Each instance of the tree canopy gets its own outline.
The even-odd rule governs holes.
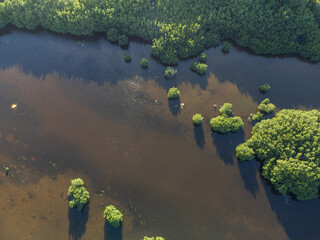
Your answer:
[[[285,110],[278,112],[275,117],[271,119],[263,120],[255,125],[252,130],[252,135],[250,139],[236,148],[236,155],[241,160],[251,160],[255,157],[263,162],[262,175],[271,182],[278,191],[283,194],[293,193],[298,200],[306,200],[318,197],[320,182],[320,112],[317,110],[308,111],[296,110]]]

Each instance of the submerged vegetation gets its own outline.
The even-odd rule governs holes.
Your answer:
[[[68,190],[69,200],[69,206],[70,208],[74,208],[77,207],[80,212],[83,209],[84,205],[88,203],[90,196],[89,192],[88,192],[84,186],[84,181],[80,178],[76,178],[78,179],[71,180],[71,185]]]
[[[144,0],[140,1],[130,0],[123,1],[113,0],[71,0],[67,1],[51,0],[6,0],[0,3],[0,29],[11,23],[19,28],[26,28],[32,30],[40,26],[56,32],[69,33],[79,35],[89,35],[95,32],[105,32],[109,40],[122,44],[126,43],[128,36],[137,36],[152,42],[151,51],[154,56],[160,58],[162,63],[171,64],[177,64],[179,59],[183,59],[200,54],[205,47],[215,46],[225,39],[231,39],[241,46],[248,47],[258,54],[298,54],[303,57],[316,61],[320,60],[320,9],[319,2],[315,0],[288,1],[236,0],[229,1],[217,0],[200,1],[190,0],[180,1],[176,0],[166,1],[155,0],[151,1]],[[224,44],[224,49],[227,50],[227,44]]]
[[[171,100],[179,99],[180,97],[180,91],[177,89],[179,88],[173,87],[169,89],[168,94],[168,99]]]
[[[296,110],[281,110],[274,118],[262,121],[253,127],[251,138],[236,148],[236,155],[241,160],[251,160],[254,156],[263,162],[262,175],[271,182],[278,191],[284,195],[291,193],[295,195],[298,200],[305,200],[318,197],[318,193],[320,184],[320,150],[319,146],[320,142],[320,112],[317,110],[308,111]]]
[[[104,213],[103,215],[106,220],[109,224],[115,228],[118,228],[121,224],[123,220],[123,215],[115,206],[111,205],[110,205],[105,208]]]
[[[219,110],[220,114],[219,116],[211,119],[210,121],[210,125],[212,130],[220,133],[235,132],[239,131],[244,125],[244,124],[241,118],[237,116],[236,117],[232,117],[232,104],[230,103],[225,103]]]

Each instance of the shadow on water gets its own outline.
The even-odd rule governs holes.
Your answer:
[[[271,206],[272,210],[276,213],[278,220],[283,226],[289,239],[292,240],[300,240],[304,239],[313,240],[320,240],[320,230],[318,222],[320,215],[319,207],[320,205],[320,199],[316,199],[305,201],[300,201],[294,200],[290,197],[281,195],[273,188],[269,182],[265,183],[265,181],[263,184],[265,188],[267,196]]]
[[[104,229],[104,240],[122,240],[122,224],[117,228],[112,227],[109,223],[105,222]]]
[[[254,198],[256,198],[256,194],[259,190],[259,186],[257,180],[257,176],[259,169],[259,167],[260,163],[254,160],[250,161],[240,162],[238,159],[238,166],[240,173],[241,177],[244,182],[246,190],[248,190]]]
[[[168,100],[168,103],[170,111],[171,112],[173,116],[177,116],[180,112],[181,108],[180,110],[180,99],[176,99],[178,100]]]
[[[213,145],[216,147],[218,155],[225,163],[227,165],[233,165],[235,160],[235,154],[234,154],[236,146],[244,142],[244,132],[245,131],[241,130],[239,132],[235,133],[219,134],[221,133],[212,132],[211,134],[213,142]]]
[[[69,239],[76,240],[82,239],[81,238],[86,231],[86,224],[88,220],[89,207],[87,204],[82,211],[80,211],[76,208],[69,208],[68,214],[69,222]]]
[[[203,149],[205,144],[205,140],[203,128],[202,124],[198,125],[193,124],[195,125],[193,126],[194,132],[194,136],[196,143],[197,144],[199,148]]]

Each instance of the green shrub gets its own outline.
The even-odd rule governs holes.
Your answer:
[[[168,94],[168,99],[170,100],[179,99],[180,97],[180,91],[177,89],[179,88],[173,87],[169,89]]]
[[[203,119],[202,115],[200,114],[195,114],[194,116],[193,114],[192,120],[194,124],[199,125],[202,123]]]
[[[271,87],[270,88],[269,84],[265,83],[259,86],[259,90],[264,93],[268,91]]]
[[[117,29],[115,28],[110,28],[107,32],[107,39],[111,42],[116,42],[118,39],[119,34]]]
[[[159,237],[153,238],[155,237],[148,237],[146,236],[142,239],[145,240],[165,240],[165,238]]]
[[[127,36],[124,34],[123,34],[119,36],[118,41],[119,45],[122,46],[128,45],[129,41]]]
[[[241,161],[248,161],[253,159],[254,157],[254,153],[253,149],[249,147],[244,143],[245,144],[241,144],[236,147],[236,157]]]
[[[258,110],[266,114],[268,114],[274,112],[276,108],[274,104],[270,103],[270,102],[269,98],[266,98],[266,99],[262,101],[260,105],[258,106]]]
[[[131,56],[129,54],[125,54],[124,57],[125,62],[130,62],[131,60]]]
[[[69,203],[69,207],[72,208],[77,207],[80,212],[83,209],[84,205],[88,203],[90,196],[89,192],[85,189],[83,180],[79,178],[76,179],[72,180],[71,181],[71,185],[68,190],[68,194],[70,198]]]
[[[140,62],[140,66],[143,68],[148,68],[148,60],[146,58],[142,58]]]
[[[171,67],[167,67],[165,71],[165,75],[164,73],[166,79],[170,79],[174,78],[178,71]]]
[[[223,47],[222,48],[223,52],[228,53],[229,52],[231,47],[231,43],[227,41],[224,41],[223,43]]]
[[[123,220],[123,215],[117,208],[112,205],[110,205],[105,208],[104,213],[103,215],[106,220],[109,224],[115,228],[118,228],[122,222]]]
[[[207,55],[204,53],[203,53],[199,56],[198,61],[201,63],[206,63],[207,59]]]
[[[318,197],[320,184],[320,126],[320,112],[317,110],[308,111],[296,110],[289,110],[285,109],[277,113],[275,117],[271,119],[263,120],[255,125],[252,130],[252,137],[246,141],[245,146],[252,149],[256,157],[262,161],[262,176],[269,180],[279,192],[285,195],[291,193],[295,195],[298,200],[306,200]],[[236,147],[239,152],[239,156],[242,156],[243,147]]]
[[[224,103],[224,105],[219,109],[219,113],[222,115],[230,116],[232,113],[232,104],[230,103]]]
[[[207,65],[203,63],[197,62],[193,62],[190,67],[191,70],[198,73],[200,75],[204,75],[206,73],[207,69]]]
[[[210,125],[212,130],[220,133],[235,132],[236,132],[242,128],[244,124],[241,118],[239,117],[228,117],[224,115],[220,115],[220,116],[213,118],[210,121]]]
[[[249,117],[249,120],[252,121],[257,121],[257,122],[262,120],[264,115],[260,112],[258,112],[255,114],[251,113]]]

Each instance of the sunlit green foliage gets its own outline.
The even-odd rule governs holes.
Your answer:
[[[111,205],[110,205],[105,208],[104,213],[103,215],[105,219],[106,219],[109,224],[115,228],[118,228],[122,222],[123,220],[123,215],[115,206]]]
[[[124,57],[125,62],[130,62],[131,60],[131,56],[129,54],[125,54]]]
[[[254,153],[253,149],[244,144],[240,144],[240,145],[236,147],[236,157],[242,161],[248,161],[253,159],[254,157]]]
[[[84,205],[88,203],[90,196],[89,192],[85,189],[83,180],[79,178],[76,179],[72,180],[71,181],[71,185],[68,190],[68,194],[70,198],[69,203],[69,207],[72,208],[77,207],[80,212],[83,209]]]
[[[142,239],[145,240],[165,240],[165,238],[159,237],[154,237],[156,238],[152,237],[148,237],[146,236]]]
[[[137,36],[152,42],[151,53],[156,57],[160,58],[161,62],[168,64],[177,64],[179,59],[185,59],[191,56],[196,56],[202,52],[204,48],[218,45],[223,39],[231,39],[241,46],[248,47],[258,54],[280,54],[293,53],[317,62],[320,58],[320,6],[317,0],[282,1],[246,0],[209,0],[205,1],[187,0],[124,0],[21,0],[4,0],[0,5],[0,29],[10,23],[20,28],[34,29],[39,26],[56,32],[86,35],[96,32],[105,32],[110,41],[117,42],[119,37],[124,34],[128,36]]]
[[[191,70],[198,73],[200,75],[204,75],[206,73],[207,69],[207,65],[203,63],[197,62],[193,62],[190,67]]]
[[[118,37],[118,42],[120,46],[124,46],[128,44],[129,41],[127,36],[124,34],[123,34]]]
[[[251,113],[249,117],[249,119],[252,123],[252,121],[257,121],[257,122],[262,120],[264,115],[260,111],[255,114]]]
[[[241,160],[248,160],[247,155],[242,153],[244,148],[248,154],[252,150],[254,155],[262,161],[263,166],[262,171],[262,175],[272,183],[276,189],[283,194],[293,193],[299,200],[305,200],[318,197],[318,189],[320,185],[320,146],[320,112],[316,110],[309,111],[295,110],[281,110],[274,118],[262,121],[254,126],[252,130],[252,137],[244,143],[237,147],[237,157]]]
[[[142,58],[140,62],[140,66],[143,68],[148,68],[148,60],[146,58]]]
[[[232,114],[232,104],[230,103],[224,103],[224,105],[219,109],[219,113],[222,115],[229,116]]]
[[[168,99],[170,100],[179,99],[180,97],[180,91],[177,89],[179,88],[173,87],[169,89],[168,94]]]
[[[231,43],[227,41],[224,41],[223,44],[222,50],[226,53],[228,53],[229,52],[231,47]]]
[[[269,84],[265,83],[259,86],[259,90],[264,93],[268,91],[271,87],[270,88]]]
[[[165,71],[165,75],[164,73],[166,79],[170,79],[174,78],[178,71],[171,67],[167,67]]]
[[[201,63],[206,63],[207,59],[207,55],[204,53],[203,53],[199,56],[198,61]]]
[[[258,107],[258,110],[265,114],[268,114],[274,112],[276,108],[274,104],[270,103],[270,102],[269,98],[266,98],[266,99],[262,101]]]
[[[194,124],[199,125],[202,123],[203,119],[202,115],[197,113],[198,114],[193,115],[192,120]]]

